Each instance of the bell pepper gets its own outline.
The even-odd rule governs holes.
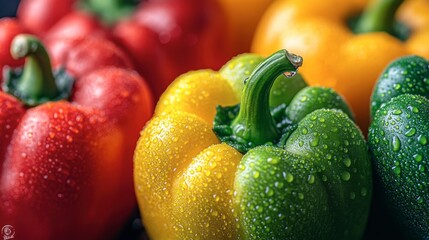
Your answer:
[[[49,58],[46,51],[38,39],[30,35],[19,35],[14,38],[11,48],[11,55],[17,59],[26,58],[24,67],[6,70],[3,88],[0,95],[0,226],[8,225],[13,227],[17,237],[24,239],[100,239],[113,237],[121,227],[135,206],[132,173],[132,158],[139,131],[152,113],[153,102],[151,94],[141,77],[133,71],[111,66],[98,69],[75,79],[63,69],[52,72]]]
[[[162,96],[156,107],[155,115],[144,128],[138,141],[134,157],[134,173],[136,193],[144,225],[151,239],[360,239],[365,228],[372,192],[371,165],[366,143],[359,129],[345,112],[350,112],[342,98],[331,89],[319,87],[303,87],[292,100],[270,108],[270,94],[279,91],[289,95],[287,84],[274,83],[288,78],[284,76],[276,80],[282,73],[291,77],[302,63],[302,58],[282,50],[264,60],[249,72],[257,57],[245,55],[233,59],[222,68],[221,73],[210,70],[192,71],[177,78]],[[246,80],[240,103],[237,92],[237,75],[232,74],[233,69],[244,72],[240,81]],[[273,84],[280,89],[271,89]],[[234,76],[229,79],[221,76]]]
[[[388,65],[379,78],[375,86],[372,96],[371,112],[373,117],[369,130],[369,144],[372,154],[378,184],[376,186],[380,195],[380,202],[387,205],[391,216],[400,227],[405,236],[410,239],[427,239],[429,235],[429,171],[429,114],[429,62],[425,59],[418,56],[405,56],[397,59]]]
[[[146,78],[157,99],[172,80],[180,74],[193,69],[206,68],[218,68],[233,55],[231,39],[226,40],[224,27],[225,21],[223,12],[218,2],[213,0],[169,0],[165,1],[109,0],[73,0],[61,1],[39,0],[22,0],[18,10],[18,17],[29,30],[46,38],[84,38],[90,35],[95,35],[112,40],[126,51],[133,60],[137,71]]]
[[[372,88],[379,74],[387,64],[395,58],[409,54],[418,54],[429,59],[429,2],[425,0],[394,0],[390,1],[380,0],[367,1],[363,0],[339,1],[332,0],[320,1],[281,0],[273,3],[264,14],[257,28],[252,47],[253,52],[264,55],[269,55],[274,49],[286,48],[299,54],[307,61],[301,72],[310,85],[319,85],[331,87],[340,93],[347,100],[356,116],[356,121],[363,131],[367,131],[369,124],[369,104]]]
[[[247,52],[250,50],[252,39],[258,23],[260,19],[264,12],[273,0],[262,0],[252,1],[236,0],[232,1],[228,0],[218,0],[221,6],[225,13],[227,23],[224,27],[228,33],[226,36],[231,38],[231,44],[233,45],[234,53],[237,54]],[[243,6],[245,6],[246,10],[245,14],[240,14],[243,10]]]

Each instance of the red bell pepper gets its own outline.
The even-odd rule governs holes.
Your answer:
[[[111,39],[123,48],[132,58],[139,73],[147,79],[156,96],[160,95],[177,75],[193,69],[208,68],[218,68],[235,54],[229,39],[225,37],[225,20],[223,10],[217,0],[153,0],[149,1],[127,0],[67,0],[63,1],[43,0],[22,0],[18,12],[18,17],[32,33],[49,38],[56,36],[62,38],[79,38],[91,35],[96,35]]]
[[[98,70],[80,74],[75,80],[64,71],[52,72],[48,55],[41,43],[35,37],[28,35],[19,35],[12,41],[11,52],[15,58],[27,58],[24,67],[18,70],[10,69],[6,75],[3,91],[0,91],[0,226],[11,225],[18,239],[102,239],[111,238],[119,230],[135,205],[132,177],[132,155],[141,129],[152,113],[153,103],[151,93],[141,77],[135,72],[118,67],[101,67],[103,60],[86,62]],[[84,64],[86,59],[79,59]],[[107,52],[101,57],[108,56]]]

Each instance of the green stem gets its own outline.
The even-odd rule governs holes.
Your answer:
[[[302,64],[302,58],[293,54],[288,53],[285,49],[273,54],[260,64],[256,68],[250,76],[245,86],[241,100],[240,110],[238,115],[231,125],[234,135],[253,145],[260,145],[269,142],[274,142],[278,139],[280,134],[271,115],[270,111],[269,102],[270,90],[275,80],[279,75],[284,73],[286,76],[291,77],[295,74],[297,70]]]
[[[123,17],[130,15],[141,1],[139,0],[80,0],[80,7],[83,9],[96,14],[107,24],[113,24]]]
[[[52,71],[49,57],[45,49],[39,40],[33,36],[29,35],[19,35],[13,39],[11,47],[11,54],[15,59],[26,58],[26,61],[21,75],[16,85],[16,90],[24,94],[28,97],[37,99],[44,98],[54,98],[58,96],[59,92]]]
[[[62,69],[54,73],[52,72],[50,60],[47,52],[42,44],[35,36],[24,34],[20,34],[15,37],[12,42],[10,51],[13,58],[17,59],[26,58],[25,67],[15,69],[5,68],[4,76],[3,91],[15,96],[28,106],[35,106],[50,101],[55,101],[68,98],[72,91],[74,80]]]
[[[395,15],[397,10],[404,0],[373,0],[367,7],[355,26],[355,32],[358,33],[378,32],[382,31],[387,32],[393,35],[396,35],[395,30]]]

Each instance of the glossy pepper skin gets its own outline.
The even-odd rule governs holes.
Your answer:
[[[216,69],[236,53],[233,48],[229,37],[225,37],[227,33],[224,29],[225,21],[223,10],[217,0],[157,0],[153,1],[87,0],[58,1],[42,0],[22,0],[18,12],[18,17],[29,30],[36,34],[40,34],[46,38],[51,38],[55,37],[72,39],[81,38],[94,35],[112,40],[130,55],[138,72],[147,79],[157,99],[177,75],[193,69],[208,68]]]
[[[301,55],[306,61],[301,72],[310,85],[320,85],[334,88],[347,100],[356,116],[356,121],[364,132],[369,127],[369,104],[372,88],[379,74],[389,62],[398,57],[410,54],[417,54],[428,58],[429,24],[429,1],[419,0],[368,1],[364,0],[338,1],[333,0],[319,1],[282,0],[272,3],[262,18],[257,28],[251,50],[258,54],[269,55],[274,49],[286,48]],[[365,12],[358,21],[353,21],[361,12]],[[398,35],[406,40],[399,40]],[[399,21],[402,25],[394,22]]]
[[[270,90],[279,90],[288,94],[287,89],[270,89],[275,81],[290,81],[284,77],[275,79],[284,72],[291,76],[301,64],[302,58],[280,50],[256,66],[259,56],[243,55],[233,59],[222,68],[221,73],[208,70],[192,71],[177,78],[163,95],[158,103],[155,115],[142,132],[136,148],[134,173],[136,192],[145,228],[152,239],[360,239],[365,227],[372,191],[371,164],[366,144],[362,134],[350,118],[342,110],[350,113],[342,98],[330,89],[317,87],[302,88],[290,102],[269,108]],[[234,76],[233,69],[244,72],[241,82],[248,76],[239,105],[229,106],[238,103],[236,78],[225,78],[221,76]],[[288,109],[295,109],[294,113],[303,112],[301,119],[291,120]],[[316,101],[324,101],[322,109],[317,109]],[[290,85],[275,83],[279,87]]]
[[[141,77],[134,72],[113,66],[98,69],[78,78],[72,78],[63,71],[56,71],[53,76],[48,55],[40,42],[32,35],[19,35],[13,39],[11,53],[16,58],[27,58],[23,70],[10,70],[0,93],[0,131],[1,135],[0,156],[0,225],[10,225],[14,228],[16,237],[27,239],[103,239],[113,237],[125,222],[135,205],[132,174],[132,155],[139,131],[151,115],[153,102],[151,94]]]
[[[253,1],[237,0],[233,1],[227,0],[218,0],[223,10],[224,10],[227,24],[224,27],[228,33],[226,36],[231,38],[231,44],[233,45],[234,53],[237,54],[247,52],[250,50],[251,45],[254,34],[259,21],[262,16],[264,12],[273,1],[274,0],[251,0]],[[245,6],[245,14],[240,14],[243,10],[243,6]]]
[[[429,153],[429,84],[429,63],[426,59],[416,56],[409,56],[399,58],[389,64],[379,78],[373,92],[371,110],[373,118],[369,131],[369,144],[372,154],[378,183],[377,187],[380,194],[380,201],[388,206],[392,217],[408,238],[419,239],[427,239],[429,235],[429,218],[428,185],[429,175],[428,171]]]

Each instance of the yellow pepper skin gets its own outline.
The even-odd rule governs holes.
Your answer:
[[[190,234],[197,236],[201,239],[213,238],[212,234],[216,234],[218,239],[235,238],[236,233],[234,221],[226,224],[216,219],[233,219],[231,209],[232,184],[238,163],[242,156],[239,152],[226,144],[221,144],[212,130],[212,124],[217,105],[232,105],[240,102],[229,83],[217,72],[209,70],[200,70],[180,76],[166,91],[162,96],[157,106],[155,116],[146,127],[141,136],[135,154],[135,173],[136,191],[145,227],[150,237],[154,239],[189,239]],[[209,229],[217,229],[217,233],[212,233]],[[211,195],[207,201],[201,201]],[[194,215],[196,211],[203,214]],[[206,227],[207,222],[212,225]]]
[[[142,131],[134,154],[134,177],[136,193],[145,229],[151,239],[343,239],[361,239],[366,223],[372,194],[371,165],[366,143],[362,134],[350,117],[350,111],[340,96],[331,89],[311,87],[306,87],[302,84],[288,84],[285,79],[300,83],[301,78],[289,78],[302,63],[302,58],[282,50],[264,60],[255,55],[242,55],[230,61],[218,72],[210,70],[199,70],[187,73],[177,78],[161,97],[153,117]],[[269,106],[274,85],[280,93],[295,95],[292,99],[280,101],[277,97],[273,98],[278,106]],[[234,70],[242,73],[242,79],[235,74]],[[293,113],[288,115],[289,106]]]
[[[364,132],[369,126],[369,115],[370,97],[373,86],[379,74],[390,61],[404,55],[417,54],[429,59],[429,0],[405,0],[396,11],[396,19],[407,26],[411,32],[408,38],[403,42],[395,37],[384,32],[378,31],[356,34],[349,28],[348,21],[362,12],[369,5],[370,1],[360,0],[339,1],[335,0],[283,0],[273,2],[267,10],[261,20],[256,31],[252,45],[252,52],[266,56],[276,49],[285,48],[300,55],[306,60],[300,72],[310,85],[321,85],[333,88],[341,94],[351,106],[356,117],[356,121]],[[381,0],[377,2],[393,2]],[[375,6],[376,1],[370,3]]]

